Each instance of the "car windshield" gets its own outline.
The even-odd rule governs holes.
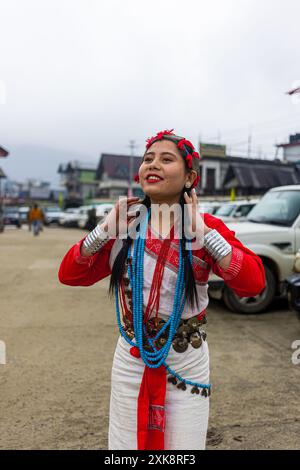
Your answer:
[[[236,211],[235,215],[239,217],[245,217],[250,211],[254,206],[254,204],[248,205],[244,204],[246,205],[241,205]]]
[[[280,191],[269,191],[254,208],[250,212],[247,217],[250,222],[271,224],[276,225],[291,226],[294,222],[300,212],[300,191],[292,190],[284,190]]]
[[[230,215],[234,210],[236,206],[237,205],[228,204],[224,204],[226,205],[222,205],[215,213],[216,216],[230,216]]]
[[[216,206],[209,205],[209,204],[207,205],[200,205],[199,208],[199,212],[204,213],[214,214],[213,213],[216,208],[214,207]]]

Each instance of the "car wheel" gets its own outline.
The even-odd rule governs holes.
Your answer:
[[[274,298],[276,290],[276,279],[274,274],[269,267],[264,265],[265,272],[266,276],[266,288],[262,292],[262,293],[254,297],[240,297],[235,294],[233,290],[226,286],[225,286],[223,295],[223,299],[226,305],[231,311],[235,312],[248,314],[253,313],[262,313],[271,303]]]

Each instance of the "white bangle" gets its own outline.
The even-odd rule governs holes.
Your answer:
[[[208,252],[216,261],[220,261],[224,257],[229,254],[232,250],[231,246],[223,236],[222,236],[215,228],[207,233],[204,237],[204,247]]]
[[[89,234],[85,239],[83,243],[83,247],[92,255],[96,253],[109,241],[109,237],[107,233],[103,229],[102,230],[98,224],[95,229],[91,232]]]

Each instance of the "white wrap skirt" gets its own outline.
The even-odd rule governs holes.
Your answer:
[[[137,407],[139,391],[145,366],[141,358],[133,357],[130,353],[130,346],[120,334],[116,347],[112,366],[108,446],[109,450],[137,450]],[[209,413],[209,397],[190,393],[192,386],[188,385],[185,391],[177,388],[174,384],[167,382],[165,405],[166,420],[165,431],[165,449],[172,450],[205,450]],[[168,366],[183,378],[198,383],[209,384],[209,351],[207,341],[203,341],[201,347],[196,349],[189,344],[188,349],[183,353],[178,353],[171,347],[166,362]]]

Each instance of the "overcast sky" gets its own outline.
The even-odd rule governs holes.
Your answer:
[[[252,131],[252,154],[275,158],[274,142],[287,141],[289,134],[300,130],[300,99],[292,101],[285,93],[295,84],[300,84],[300,37],[299,30],[300,0],[189,0],[185,2],[174,0],[108,0],[0,0],[0,144],[11,152],[7,160],[1,159],[0,165],[10,178],[20,180],[33,176],[56,182],[57,163],[73,158],[95,163],[102,152],[129,153],[129,140],[134,139],[137,145],[136,154],[144,152],[145,139],[160,130],[173,128],[197,145],[200,137],[202,141],[227,144],[231,154],[246,156],[248,134]]]

